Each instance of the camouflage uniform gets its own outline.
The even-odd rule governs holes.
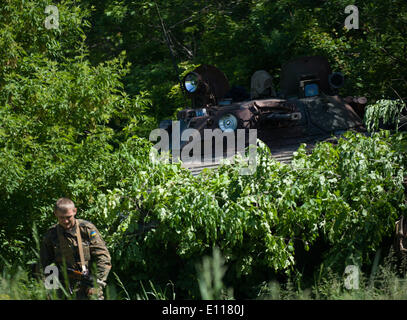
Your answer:
[[[396,252],[403,254],[407,254],[407,220],[403,215],[396,223],[395,241],[394,245]]]
[[[51,227],[46,233],[42,242],[40,253],[40,262],[43,269],[54,262],[60,271],[60,279],[63,284],[62,272],[63,261],[66,261],[66,267],[81,271],[80,260],[76,234],[76,224],[73,228],[66,230],[58,224]],[[80,219],[76,219],[81,233],[84,258],[84,263],[89,271],[95,262],[97,271],[96,277],[105,283],[111,267],[111,258],[105,243],[96,227],[90,222]],[[74,291],[79,299],[88,299],[87,288],[80,286],[74,281],[69,281],[71,288],[75,287]],[[101,288],[97,293],[99,299],[103,299],[103,292]],[[64,243],[61,245],[59,239],[59,235]]]

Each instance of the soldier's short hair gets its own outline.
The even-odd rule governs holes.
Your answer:
[[[62,197],[63,198],[59,198],[55,204],[54,208],[54,212],[58,211],[65,212],[71,209],[73,209],[75,208],[75,204],[74,203],[71,199]]]

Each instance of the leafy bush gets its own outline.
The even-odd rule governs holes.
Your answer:
[[[47,31],[44,26],[46,1],[31,1],[9,0],[1,9],[0,28],[0,43],[7,43],[8,51],[0,57],[0,206],[2,213],[0,220],[0,254],[6,261],[23,262],[24,250],[32,245],[31,228],[35,222],[42,233],[53,223],[52,206],[56,199],[64,195],[71,197],[86,211],[82,203],[90,204],[102,193],[114,188],[129,172],[124,169],[126,165],[118,152],[114,154],[114,147],[130,138],[133,148],[139,148],[138,152],[142,153],[143,140],[134,135],[144,134],[152,123],[144,114],[145,107],[150,103],[146,95],[130,97],[123,90],[122,78],[127,74],[129,65],[124,65],[124,54],[94,66],[88,61],[82,28],[87,26],[88,10],[83,10],[72,1],[64,1],[58,7],[60,14],[60,29]],[[113,123],[123,120],[119,128],[126,128],[118,134],[114,132]]]
[[[184,172],[175,170],[173,175],[152,186],[150,194],[139,189],[140,184],[123,192],[137,203],[121,224],[113,238],[113,249],[116,265],[129,282],[150,279],[163,285],[169,279],[176,283],[180,296],[199,297],[196,285],[195,265],[203,255],[209,254],[212,246],[218,246],[224,257],[228,271],[225,276],[226,286],[232,285],[238,279],[250,281],[260,271],[266,278],[282,272],[292,274],[296,269],[296,251],[300,250],[298,242],[308,251],[318,240],[328,244],[328,250],[323,252],[324,264],[337,271],[342,269],[348,264],[369,264],[372,255],[386,237],[392,233],[395,220],[405,211],[403,181],[404,169],[406,162],[405,154],[398,151],[406,145],[405,135],[390,136],[387,131],[367,137],[360,134],[347,133],[336,145],[321,142],[314,150],[311,156],[307,156],[304,145],[298,150],[291,165],[283,165],[272,159],[265,146],[258,149],[258,162],[255,174],[251,176],[242,176],[238,174],[239,165],[221,167],[216,171],[208,171],[195,178]],[[159,173],[148,170],[146,174],[154,178]],[[147,224],[149,231],[142,231]],[[235,290],[238,297],[241,292]]]
[[[406,211],[404,190],[402,184],[406,166],[406,136],[402,133],[390,136],[388,132],[373,133],[370,137],[348,133],[335,145],[320,143],[309,157],[303,145],[297,152],[291,165],[274,162],[265,146],[259,147],[257,171],[251,176],[239,176],[239,164],[204,172],[196,178],[177,164],[152,163],[149,158],[150,144],[145,138],[161,117],[170,115],[184,102],[162,37],[154,2],[81,1],[65,0],[58,5],[61,19],[59,29],[47,30],[44,26],[46,1],[6,0],[0,11],[0,211],[0,251],[3,272],[7,266],[22,265],[36,259],[31,231],[35,223],[41,235],[53,223],[52,206],[57,198],[64,196],[72,198],[79,208],[78,216],[96,223],[108,245],[113,257],[113,270],[126,286],[125,296],[135,298],[144,291],[144,285],[150,285],[156,297],[165,298],[169,293],[162,289],[172,280],[176,298],[202,298],[196,266],[217,247],[224,259],[225,273],[222,280],[225,288],[232,288],[236,297],[255,297],[258,283],[288,276],[301,279],[301,255],[314,252],[321,262],[335,272],[341,272],[346,264],[368,265],[384,238],[393,232],[394,221]],[[403,3],[398,1],[386,11],[364,2],[366,23],[362,32],[353,36],[342,28],[342,16],[337,14],[349,1],[326,2],[319,8],[311,8],[311,2],[299,3],[291,1],[257,1],[249,4],[238,0],[224,5],[217,1],[209,1],[206,8],[201,8],[199,1],[186,4],[192,16],[184,16],[184,1],[175,1],[177,10],[159,4],[172,35],[181,37],[176,50],[184,52],[179,66],[185,72],[200,63],[215,64],[225,71],[235,85],[245,82],[256,69],[279,70],[280,64],[298,54],[321,52],[329,55],[334,69],[342,69],[351,80],[346,88],[351,94],[368,92],[374,97],[402,89],[402,83],[392,88],[393,76],[405,70],[400,43],[402,36],[395,26],[404,26]],[[11,298],[43,298],[43,292],[31,283],[23,271],[15,274],[3,273],[1,295],[20,287],[24,290]],[[381,23],[384,34],[376,32],[375,27],[382,18],[395,23]],[[390,120],[396,113],[390,107],[383,117]],[[308,20],[310,10],[315,13],[315,18]],[[380,43],[381,36],[387,42],[385,48]],[[259,34],[248,38],[247,33]],[[89,20],[96,26],[91,30]],[[221,296],[217,289],[213,296]]]
[[[367,106],[364,121],[368,130],[370,131],[374,130],[378,130],[380,125],[386,125],[389,127],[393,127],[397,132],[400,126],[400,119],[403,111],[407,111],[405,102],[399,99],[397,100],[387,100],[383,99],[377,101],[373,104]]]

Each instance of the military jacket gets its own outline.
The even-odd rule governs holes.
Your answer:
[[[401,252],[406,253],[407,251],[407,219],[403,216],[402,215],[401,219],[396,222],[396,228],[395,241],[394,245],[395,245],[396,252]]]
[[[77,270],[81,270],[80,265],[80,259],[76,234],[76,225],[72,228],[66,230],[57,223],[48,230],[43,239],[40,252],[40,262],[43,269],[54,262],[59,267],[63,266],[63,261],[66,261],[66,266]],[[90,222],[80,219],[76,219],[76,223],[79,223],[79,228],[81,233],[84,258],[87,269],[95,262],[97,269],[97,278],[105,283],[111,267],[111,257],[105,243],[96,227]],[[61,246],[58,235],[58,231],[61,234],[66,245]]]

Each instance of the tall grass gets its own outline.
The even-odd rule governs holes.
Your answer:
[[[214,246],[213,250],[212,257],[205,257],[202,259],[202,263],[197,265],[198,282],[202,300],[208,300],[229,299],[233,298],[233,290],[229,288],[225,288],[222,279],[226,271],[226,268],[224,264],[224,260],[218,248]]]
[[[359,281],[357,289],[347,289],[345,282],[345,275],[334,273],[331,269],[327,269],[323,277],[318,278],[312,287],[303,289],[294,286],[292,281],[282,284],[275,281],[268,283],[263,283],[260,287],[257,299],[288,300],[311,300],[309,299],[318,300],[407,300],[407,279],[406,274],[407,258],[405,255],[400,263],[396,258],[392,252],[384,260],[382,265],[377,266],[370,274],[359,272]]]
[[[47,299],[47,292],[43,284],[37,281],[30,279],[27,272],[20,267],[18,267],[13,271],[6,267],[3,271],[0,280],[0,299],[5,300],[40,300]]]
[[[136,294],[137,301],[138,300],[175,300],[176,295],[174,289],[174,285],[171,280],[166,286],[164,290],[160,288],[156,288],[151,280],[148,281],[150,287],[149,291],[146,290],[142,282],[140,282],[142,290],[142,294]],[[171,294],[170,297],[168,292],[167,294],[167,288],[171,288]]]
[[[358,289],[347,289],[344,275],[335,273],[331,269],[320,266],[319,272],[315,273],[314,285],[306,288],[302,287],[301,273],[284,283],[279,283],[275,281],[261,283],[257,286],[258,292],[254,299],[289,300],[308,300],[312,299],[323,300],[407,300],[407,258],[406,254],[401,259],[392,252],[379,264],[380,250],[372,263],[371,273],[359,273]],[[22,300],[73,299],[67,294],[57,294],[57,290],[46,290],[43,279],[34,278],[29,269],[27,263],[26,267],[14,266],[0,256],[3,265],[0,276],[0,300]],[[203,258],[201,263],[197,265],[197,280],[202,299],[206,300],[219,299],[234,299],[232,288],[226,288],[223,282],[223,277],[226,271],[224,260],[219,249],[214,248],[212,256]],[[170,281],[164,289],[156,288],[152,281],[148,281],[147,287],[141,282],[141,293],[135,293],[129,293],[117,274],[113,272],[105,292],[106,300],[130,300],[132,295],[138,300],[159,300],[176,299],[175,289],[177,285]],[[34,256],[38,259],[39,245],[38,237],[34,226],[33,232],[36,244],[33,249]]]

